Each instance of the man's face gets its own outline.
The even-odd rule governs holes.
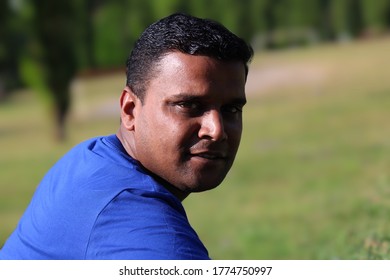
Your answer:
[[[242,109],[246,101],[245,94],[245,72],[244,65],[240,62],[222,62],[206,56],[194,56],[176,52],[172,52],[164,56],[157,67],[156,74],[150,81],[142,104],[138,100],[134,109],[134,135],[132,147],[132,155],[147,169],[165,180],[180,190],[186,193],[204,191],[215,187],[220,184],[232,165],[240,142],[242,127]]]

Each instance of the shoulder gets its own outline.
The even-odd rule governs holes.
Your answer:
[[[86,259],[209,259],[207,251],[188,221],[181,203],[175,200],[172,195],[162,192],[142,192],[138,190],[126,190],[119,194],[100,214],[95,224],[91,234]]]

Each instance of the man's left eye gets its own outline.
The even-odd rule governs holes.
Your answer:
[[[230,106],[225,106],[223,109],[224,112],[231,113],[233,114],[242,112],[242,108],[241,106],[233,105],[228,105]]]

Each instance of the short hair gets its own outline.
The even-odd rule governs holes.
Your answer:
[[[245,77],[248,73],[248,65],[253,55],[253,48],[243,40],[234,34],[218,22],[208,19],[203,19],[181,13],[175,13],[152,24],[144,31],[136,42],[134,47],[126,62],[126,71],[127,79],[126,83],[142,102],[149,82],[155,73],[156,67],[166,53],[177,51],[187,54],[208,56],[223,61],[238,61],[243,63],[245,67]]]

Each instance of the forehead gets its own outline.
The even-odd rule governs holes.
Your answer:
[[[162,57],[155,69],[155,76],[150,80],[149,89],[155,91],[162,91],[165,95],[182,93],[186,93],[202,95],[203,94],[207,95],[214,94],[227,97],[230,95],[245,97],[245,67],[241,61],[221,61],[207,56],[191,55],[178,52],[171,52]]]
[[[227,72],[231,72],[228,74],[239,77],[243,75],[245,78],[245,68],[242,62],[238,61],[223,61],[216,59],[212,57],[201,55],[191,55],[175,51],[173,52],[169,52],[162,57],[157,66],[157,71],[164,71],[168,72],[173,71],[188,71],[194,75],[208,75],[211,71],[215,70],[220,73],[227,74]],[[228,71],[222,71],[223,69]]]

